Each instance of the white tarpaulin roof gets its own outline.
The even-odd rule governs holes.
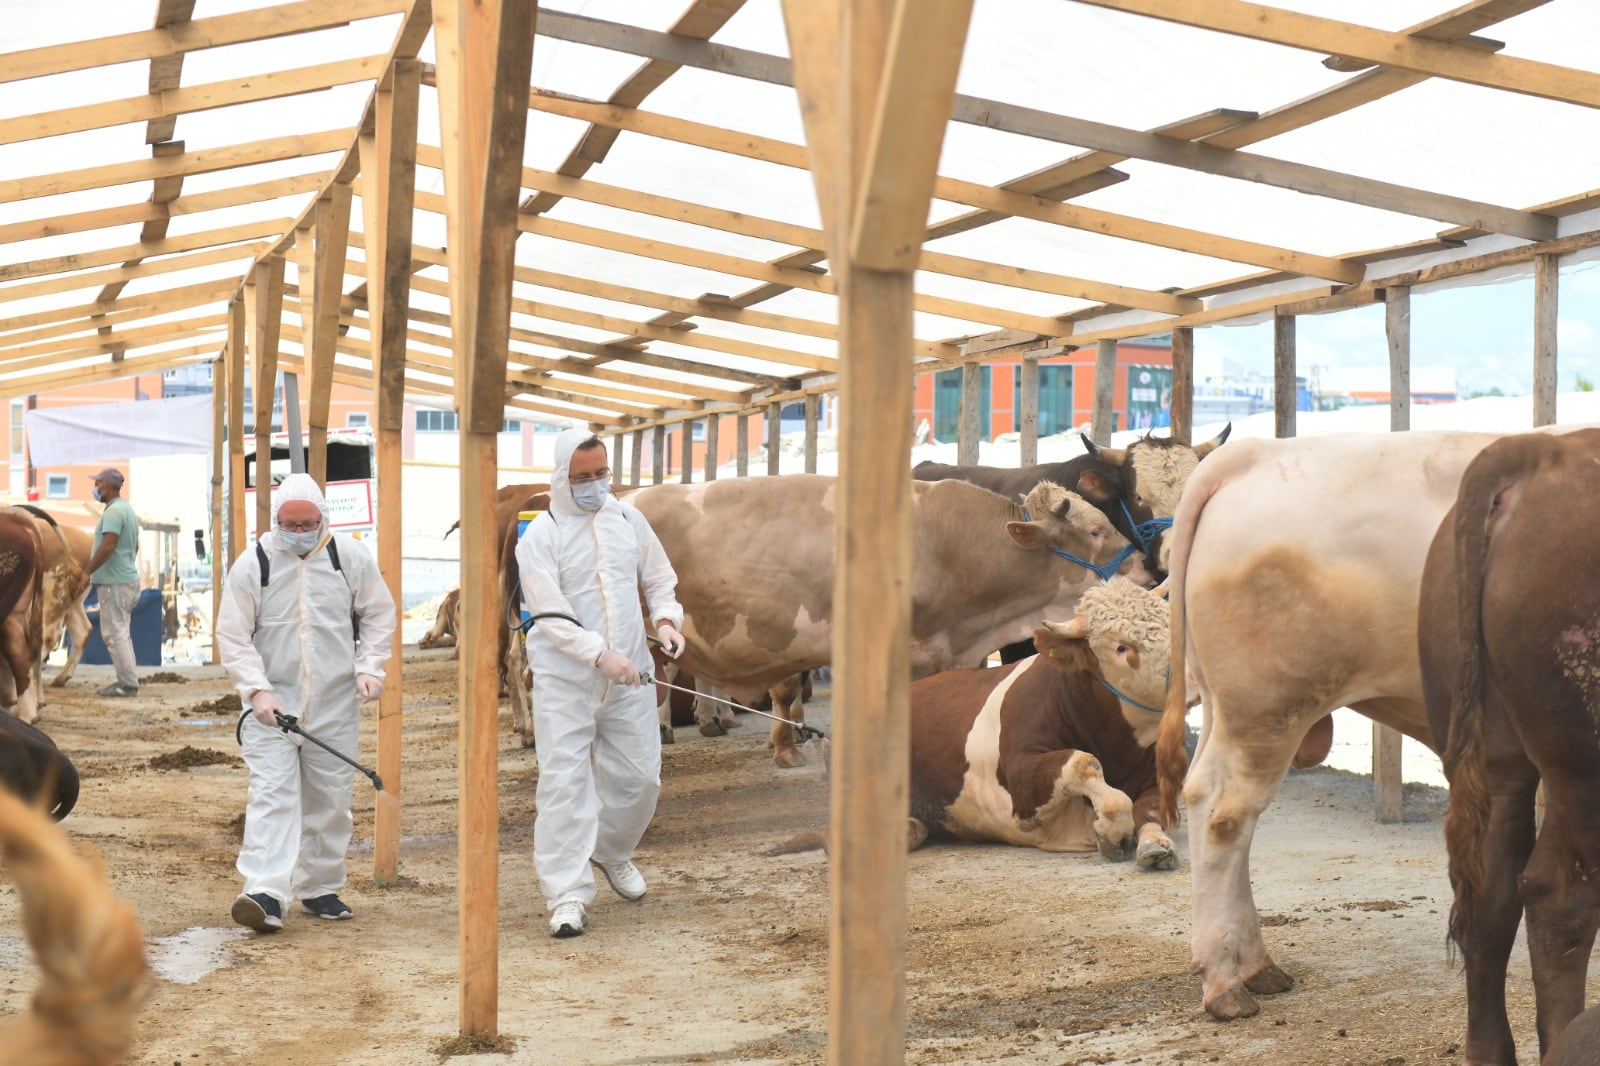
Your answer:
[[[978,0],[973,13],[917,285],[920,356],[959,359],[959,340],[998,332],[1084,345],[1121,326],[1155,333],[1225,306],[1328,294],[1448,262],[1541,245],[1558,250],[1566,267],[1593,256],[1600,219],[1600,6],[1588,0],[1284,0],[1271,8],[1227,0]],[[826,267],[778,0],[569,3],[540,6],[531,93],[512,354],[516,401],[529,411],[625,426],[707,410],[744,410],[832,379],[837,302],[818,267]],[[336,9],[350,24],[183,53],[160,70],[88,38],[141,32],[160,21],[238,26],[255,5],[234,0],[80,0],[67,6],[0,0],[0,110],[0,172],[20,180],[0,189],[0,388],[16,393],[99,374],[213,358],[226,335],[225,303],[254,259],[282,246],[311,200],[335,178],[396,41],[420,41],[427,11],[408,0],[281,4],[287,18]],[[420,112],[410,390],[443,394],[450,383],[437,99],[424,87]],[[340,370],[348,381],[367,376],[360,183],[356,187]],[[1562,315],[1600,319],[1598,285],[1573,286]],[[291,287],[282,345],[288,367],[300,349],[298,304]],[[148,178],[152,152],[178,154],[179,188]],[[157,236],[147,207],[152,198],[173,205]],[[218,101],[291,93],[222,107]]]

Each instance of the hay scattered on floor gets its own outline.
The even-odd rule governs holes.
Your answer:
[[[170,671],[158,671],[141,678],[140,684],[183,684],[188,683],[188,678],[180,674]]]
[[[152,757],[149,762],[151,767],[158,770],[171,770],[210,765],[243,765],[242,759],[235,756],[209,749],[198,749],[187,745],[177,751]]]
[[[459,1036],[438,1045],[432,1050],[441,1057],[441,1061],[450,1057],[462,1055],[494,1053],[506,1055],[512,1054],[516,1047],[516,1039],[505,1034],[492,1039],[475,1036]]]

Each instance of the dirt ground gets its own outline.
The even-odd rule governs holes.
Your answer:
[[[1299,983],[1250,1020],[1220,1026],[1201,1011],[1198,980],[1188,973],[1189,869],[1153,874],[1098,859],[1000,846],[933,846],[910,856],[906,1063],[1410,1064],[1458,1062],[1465,1007],[1461,976],[1446,963],[1444,932],[1448,895],[1441,830],[1442,790],[1408,786],[1406,824],[1375,825],[1367,777],[1324,769],[1292,775],[1264,819],[1254,850],[1255,889],[1275,958]],[[379,887],[371,874],[373,793],[359,777],[347,899],[357,917],[339,924],[295,914],[280,934],[258,938],[228,920],[246,776],[232,737],[235,714],[213,703],[230,694],[219,667],[172,666],[130,700],[97,699],[110,668],[83,668],[67,690],[48,690],[41,724],[79,765],[83,796],[64,827],[101,850],[118,891],[137,905],[161,979],[144,1012],[132,1062],[147,1064],[433,1064],[458,1032],[455,665],[448,652],[407,650],[401,881]],[[664,754],[664,797],[638,857],[652,888],[642,904],[623,903],[602,885],[585,937],[552,941],[531,867],[535,757],[502,730],[499,1020],[510,1054],[461,1055],[453,1062],[562,1064],[813,1063],[826,1059],[828,868],[821,852],[767,858],[763,849],[825,822],[827,792],[818,757],[799,771],[774,768],[760,718],[725,738],[708,739],[685,727]],[[0,1014],[24,1010],[35,972],[18,935],[15,891],[0,881]],[[1526,1062],[1535,1056],[1526,954],[1518,951],[1511,980],[1514,1019]],[[830,710],[823,687],[808,716],[826,729]],[[373,716],[367,716],[361,756],[373,763]]]

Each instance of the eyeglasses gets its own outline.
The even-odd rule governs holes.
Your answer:
[[[289,532],[311,532],[320,528],[322,520],[320,518],[301,522],[291,522],[279,521],[278,525],[280,529]]]
[[[603,467],[591,474],[570,475],[569,480],[570,484],[586,484],[610,476],[612,472],[609,467]]]

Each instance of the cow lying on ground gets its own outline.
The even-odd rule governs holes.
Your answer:
[[[1064,625],[1047,621],[1035,636],[1037,656],[1002,668],[952,670],[916,681],[911,688],[911,836],[1002,842],[1050,851],[1097,851],[1110,860],[1136,857],[1140,869],[1175,869],[1173,846],[1156,820],[1158,795],[1153,746],[1159,726],[1169,652],[1169,608],[1163,597],[1119,578],[1086,591],[1078,602],[1076,618]]]
[[[677,599],[684,609],[687,646],[681,661],[690,672],[744,702],[754,701],[776,684],[831,660],[835,534],[835,479],[817,474],[645,487],[627,498],[646,515],[678,574]],[[1151,578],[1103,514],[1078,496],[1050,483],[1036,486],[1024,506],[963,481],[913,482],[911,663],[914,678],[957,666],[977,666],[992,649],[1030,634],[1041,616],[1069,617],[1083,591],[1101,581],[1098,573],[1056,553],[1063,552],[1100,567],[1111,563],[1147,582]],[[788,724],[773,725],[775,760],[781,765],[803,765]]]
[[[9,715],[0,714],[0,786],[39,806],[56,820],[64,818],[75,806],[79,793],[79,777],[73,764],[56,746],[50,737],[33,726]]]
[[[90,589],[87,569],[92,547],[92,534],[80,528],[60,525],[48,512],[34,505],[18,505],[33,515],[41,539],[43,575],[42,590],[43,599],[41,656],[48,656],[61,642],[64,632],[71,638],[67,661],[51,681],[51,687],[63,687],[74,674],[92,630],[85,605]]]
[[[1600,1066],[1600,1004],[1588,1009],[1567,1026],[1543,1060],[1541,1066]]]
[[[0,861],[19,892],[24,933],[42,973],[28,1011],[0,1023],[0,1066],[103,1066],[123,1062],[131,1050],[137,1014],[151,986],[143,936],[132,906],[114,897],[100,862],[79,857],[61,830],[28,804],[0,789]]]
[[[1431,747],[1417,655],[1417,604],[1424,559],[1443,514],[1454,504],[1462,470],[1496,434],[1420,432],[1236,441],[1199,466],[1188,484],[1168,536],[1173,638],[1172,677],[1158,747],[1164,824],[1173,824],[1180,785],[1188,811],[1193,904],[1193,953],[1207,1011],[1223,1020],[1257,1014],[1256,995],[1285,992],[1293,983],[1267,953],[1251,891],[1248,855],[1255,827],[1311,727],[1339,706],[1348,706]],[[1204,716],[1193,768],[1185,754],[1186,670],[1198,685]]]
[[[429,649],[435,647],[454,647],[458,638],[460,609],[460,587],[456,586],[448,591],[438,608],[434,625],[428,632],[418,639],[418,648]]]
[[[1476,1064],[1514,1064],[1517,1050],[1507,1015],[1505,972],[1525,906],[1541,1054],[1550,1051],[1558,1036],[1584,1009],[1586,979],[1600,911],[1600,583],[1574,569],[1572,529],[1587,529],[1600,519],[1600,428],[1559,435],[1526,433],[1489,444],[1466,468],[1454,510],[1438,527],[1422,578],[1418,624],[1423,684],[1432,736],[1439,738],[1451,793],[1445,831],[1455,898],[1449,932],[1464,958],[1468,1001],[1464,1060]],[[1544,820],[1535,832],[1535,792],[1543,784]]]
[[[34,514],[19,507],[0,507],[0,705],[26,722],[34,722],[38,716],[38,684],[42,654],[43,570],[43,549]]]

